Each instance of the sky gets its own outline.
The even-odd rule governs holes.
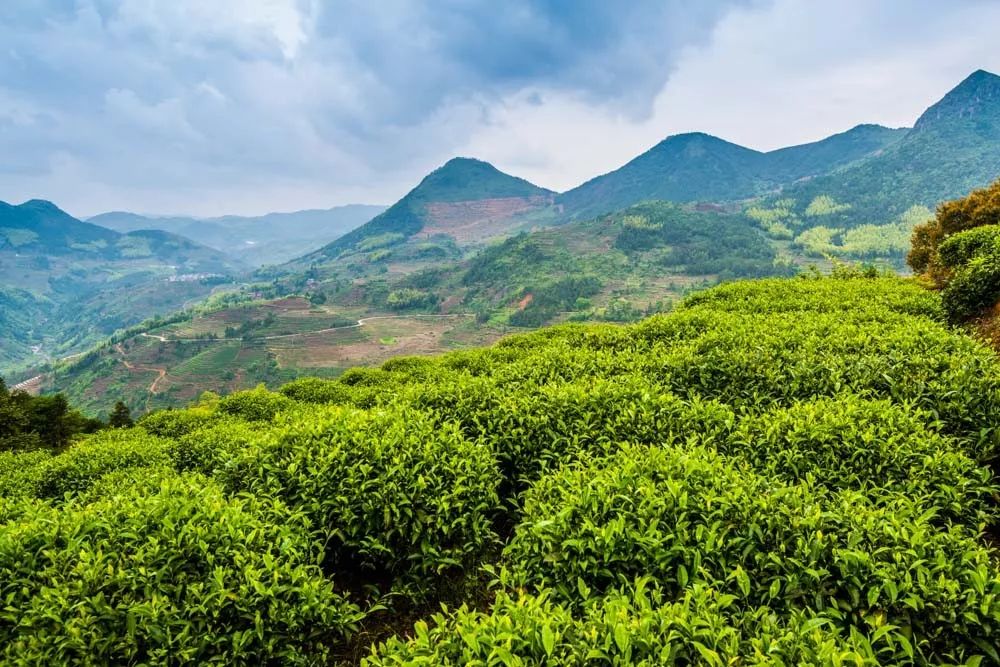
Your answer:
[[[0,200],[49,199],[81,218],[109,210],[192,215],[252,214],[357,203],[391,203],[452,156],[477,157],[544,187],[562,191],[621,165],[671,134],[700,130],[762,151],[812,141],[865,122],[907,127],[926,108],[977,68],[1000,73],[1000,3],[995,0],[696,0],[378,0],[1,0],[0,5]]]

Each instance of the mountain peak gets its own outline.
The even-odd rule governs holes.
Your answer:
[[[455,157],[426,176],[414,190],[406,196],[412,200],[435,201],[453,201],[474,200],[490,198],[526,197],[552,193],[523,179],[506,174],[487,162],[469,157]]]
[[[923,129],[944,122],[988,116],[1000,116],[1000,76],[981,69],[971,74],[949,92],[938,102],[926,110],[915,123],[915,129]]]

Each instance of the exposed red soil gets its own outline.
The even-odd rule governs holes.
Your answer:
[[[509,231],[513,218],[552,204],[552,197],[547,195],[527,197],[498,198],[459,202],[434,202],[426,205],[426,222],[418,237],[427,237],[437,234],[446,234],[452,236],[459,244],[474,242],[502,234]]]

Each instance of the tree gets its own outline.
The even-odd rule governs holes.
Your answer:
[[[134,425],[134,421],[128,408],[123,401],[119,400],[114,406],[110,414],[108,421],[108,425],[113,428],[127,428]]]
[[[938,288],[942,288],[948,283],[953,273],[953,269],[942,262],[939,252],[941,244],[955,234],[981,226],[1000,224],[1000,179],[986,188],[974,190],[966,197],[943,203],[939,206],[934,219],[914,228],[907,261],[915,273],[924,275],[932,280]]]

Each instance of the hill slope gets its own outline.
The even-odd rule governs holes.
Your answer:
[[[394,352],[426,353],[492,340],[511,327],[530,328],[565,319],[627,321],[664,309],[690,289],[726,279],[788,274],[794,269],[747,217],[660,202],[647,202],[592,221],[581,221],[515,235],[464,258],[431,262],[407,271],[390,262],[373,264],[371,275],[351,282],[319,270],[278,278],[268,286],[287,297],[233,306],[155,328],[61,367],[46,376],[45,389],[64,392],[87,410],[101,414],[120,398],[136,410],[180,405],[207,390],[225,392],[266,383],[270,386],[304,374],[338,375],[353,366],[377,364]]]
[[[206,282],[217,282],[242,270],[240,263],[222,253],[175,234],[154,230],[120,233],[76,219],[49,202],[34,200],[15,206],[0,202],[0,368],[5,368],[37,358],[79,350],[122,327],[134,324],[152,315],[176,310],[186,301],[206,295],[212,290]]]
[[[284,213],[271,213],[261,216],[227,216],[211,218],[196,218],[172,216],[146,216],[125,212],[111,212],[88,218],[89,222],[122,232],[150,229],[157,229],[175,233],[226,253],[250,265],[278,264],[290,260],[327,243],[363,224],[385,210],[384,206],[348,205],[321,210],[306,210]]]
[[[643,200],[658,199],[680,202],[740,200],[759,195],[801,178],[828,172],[885,148],[900,139],[904,131],[872,125],[862,125],[818,142],[761,153],[703,133],[682,134],[670,137],[617,170],[591,180],[561,195],[558,200],[570,218],[585,218],[616,210]]]
[[[441,238],[451,245],[465,246],[511,233],[524,224],[531,214],[547,208],[551,204],[554,193],[502,172],[486,162],[467,158],[454,158],[424,178],[415,188],[382,214],[323,248],[298,260],[293,264],[301,266],[332,259],[349,252],[368,252],[403,243],[416,236],[427,239]]]
[[[879,153],[846,168],[785,189],[781,197],[794,200],[796,213],[803,217],[808,206],[819,197],[829,197],[835,201],[839,210],[823,218],[822,225],[847,228],[867,223],[883,223],[896,219],[915,205],[933,208],[940,202],[963,195],[972,189],[985,186],[1000,176],[1000,76],[979,70],[971,75],[920,116],[913,128],[899,141]]]

